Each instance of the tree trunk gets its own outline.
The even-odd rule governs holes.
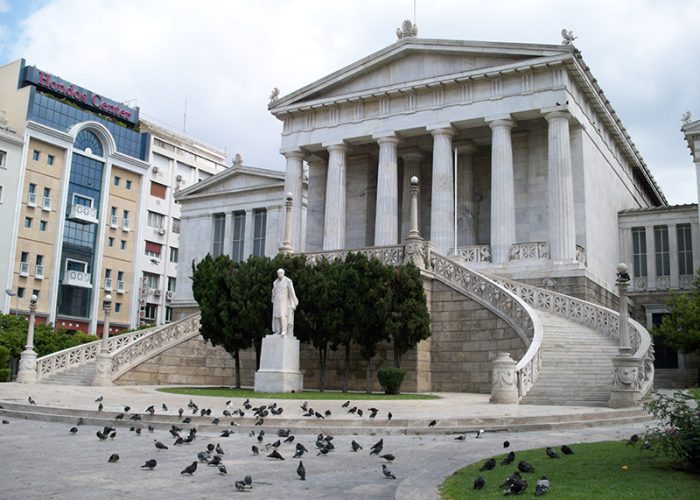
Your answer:
[[[402,356],[402,354],[395,342],[394,345],[394,367],[397,368],[401,368]]]
[[[241,389],[240,363],[240,361],[239,350],[236,350],[234,354],[235,366],[235,388],[237,389]]]
[[[368,394],[372,392],[371,389],[371,384],[372,366],[371,364],[372,358],[368,358],[367,360],[366,373],[366,391]]]
[[[319,362],[320,366],[319,375],[319,391],[324,393],[326,382],[326,372],[327,350],[327,345],[323,345],[325,346],[319,347]]]
[[[345,354],[344,375],[343,388],[342,392],[346,393],[348,391],[349,379],[349,374],[350,356],[351,344],[349,340],[345,346]]]

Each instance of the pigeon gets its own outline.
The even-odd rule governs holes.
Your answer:
[[[184,444],[185,440],[181,437],[178,437],[174,443],[173,442],[173,446],[178,446]]]
[[[309,451],[300,443],[297,443],[296,448],[295,454],[294,454],[293,458],[300,458],[304,453]]]
[[[347,401],[342,405],[340,406],[343,408],[347,408],[349,406],[350,402],[349,400]]]
[[[102,432],[98,430],[97,432],[96,430],[96,436],[97,436],[99,440],[106,440],[108,437],[108,435],[107,435]]]
[[[633,434],[629,439],[626,444],[630,445],[634,445],[638,442],[640,438],[638,434]]]
[[[141,466],[141,468],[148,468],[149,470],[153,470],[156,466],[157,465],[157,461],[154,459],[149,459],[151,460],[147,460],[144,465]]]
[[[109,435],[110,440],[115,438],[117,433],[116,434],[116,430],[112,430]]]
[[[226,454],[225,453],[222,447],[217,443],[216,447],[215,449],[217,454],[222,455]]]
[[[150,424],[149,424],[147,428],[148,428],[148,431],[152,433],[155,429],[154,425]]]
[[[78,430],[78,428],[76,427],[70,427],[72,428],[68,431],[72,434],[77,434]]]
[[[506,440],[506,441],[503,442],[503,448],[506,449],[510,446],[510,442]]]
[[[466,436],[466,434],[461,434],[454,438],[454,440],[463,441],[465,440]]]
[[[178,411],[179,417],[182,417],[183,413],[184,413],[184,409],[183,408],[179,408]]]
[[[224,410],[223,413],[224,416],[227,417],[232,417],[232,415],[230,411],[228,410]]]
[[[198,460],[201,462],[209,462],[209,461],[211,458],[211,454],[208,452],[199,452],[197,455]]]
[[[378,455],[380,454],[383,448],[383,444],[381,444],[375,448],[372,448],[370,452],[370,455]]]
[[[98,412],[101,412],[103,409],[103,404],[101,403],[99,403],[98,408]]]
[[[359,409],[357,411],[357,415],[361,417],[363,416],[363,410]]]
[[[238,491],[244,491],[247,486],[245,482],[241,480],[238,480],[234,482],[234,485]]]
[[[496,465],[496,461],[493,457],[485,462],[479,470],[480,470],[480,472],[493,470]]]
[[[545,451],[548,457],[553,459],[556,458],[560,458],[560,457],[554,449],[550,447],[547,447]]]
[[[268,456],[267,454],[267,458],[272,458],[278,460],[284,460],[284,457],[275,449]]]
[[[215,455],[208,463],[209,466],[218,466],[220,463],[221,465],[221,456],[219,455]]]
[[[437,420],[434,419],[429,422],[428,427],[434,427],[436,425],[437,421]]]
[[[485,432],[484,429],[479,429],[476,433],[474,437],[478,439],[481,438]]]
[[[573,450],[568,446],[567,445],[563,445],[562,447],[561,445],[561,452],[565,455],[570,455],[574,454]]]
[[[546,476],[542,476],[537,482],[536,485],[535,496],[541,496],[545,494],[550,488],[551,486],[550,482],[547,478]]]
[[[131,407],[127,405],[127,406],[124,407],[124,412],[127,413],[130,411]]]
[[[162,405],[162,410],[166,412],[168,411],[168,408],[166,404],[164,402]]]
[[[386,465],[387,464],[382,464],[382,470],[385,477],[389,479],[396,479],[396,476],[390,471]]]
[[[84,419],[81,417],[80,417],[75,425],[80,426],[84,424]]]
[[[142,429],[140,427],[136,427],[138,428],[135,428],[135,431],[136,435],[141,435]]]
[[[391,461],[395,460],[395,456],[392,454],[385,454],[380,456],[380,458],[382,458],[388,461],[389,462],[393,462]]]
[[[103,395],[100,395],[99,397],[95,399],[95,402],[102,402],[104,398]]]
[[[134,414],[130,419],[130,420],[135,421],[141,420],[142,419],[140,415],[138,414]]]
[[[373,445],[372,445],[370,449],[372,449],[372,450],[379,447],[383,447],[383,438],[381,439]]]
[[[388,412],[387,417],[388,420],[391,421],[393,417],[393,414],[390,412]]]
[[[231,431],[229,430],[225,430],[221,432],[220,437],[230,437],[231,433]]]
[[[124,413],[120,413],[114,418],[117,420],[122,420],[124,417],[125,416]]]
[[[225,475],[227,474],[227,470],[224,464],[219,464],[218,466],[218,470],[221,475]]]
[[[281,442],[280,440],[276,440],[275,442],[270,445],[274,448],[279,448],[280,444],[281,446]]]
[[[527,489],[528,483],[526,479],[521,479],[516,481],[503,491],[504,495],[519,495],[523,493]]]
[[[306,473],[305,468],[301,460],[300,460],[299,464],[296,470],[297,474],[300,478],[301,480],[305,480]]]
[[[473,489],[477,490],[481,490],[484,486],[486,482],[483,476],[479,476],[474,482],[473,485]]]
[[[524,461],[520,461],[517,466],[519,471],[525,473],[530,473],[535,471],[535,468],[530,464]]]
[[[348,409],[348,413],[355,414],[357,411],[357,407],[352,407],[349,411]]]
[[[181,474],[187,474],[191,475],[196,471],[197,467],[197,462],[193,460],[192,464],[191,464],[181,471]]]
[[[168,446],[157,440],[155,440],[154,443],[156,449],[161,450],[167,450],[169,449]]]
[[[259,454],[259,450],[257,446],[253,445],[251,449],[254,456],[257,456]]]
[[[5,425],[10,423],[10,421],[6,419],[3,419],[2,422],[2,424],[6,424]]]
[[[34,399],[30,396],[29,395],[28,400],[29,404],[32,405],[36,405],[36,403]]]
[[[517,471],[516,470],[513,474],[509,475],[506,479],[499,487],[500,488],[510,488],[510,487],[513,483],[522,479],[521,474]]]
[[[118,454],[116,453],[113,454],[112,453],[108,459],[109,464],[110,463],[116,463],[119,459],[120,458]]]
[[[277,432],[278,437],[288,437],[290,434],[290,429],[283,428],[279,428]]]
[[[286,443],[290,443],[294,441],[295,437],[296,436],[290,435],[292,436],[288,436],[284,441]]]
[[[509,465],[513,463],[515,457],[515,453],[512,451],[508,453],[501,463],[501,465]]]
[[[191,423],[192,419],[189,417],[187,417],[181,421],[186,424],[187,424]]]
[[[153,405],[150,405],[145,411],[151,415],[152,416],[154,415],[155,411],[155,409]]]
[[[352,440],[351,444],[352,450],[353,452],[357,452],[359,450],[363,449],[361,445],[354,440]]]

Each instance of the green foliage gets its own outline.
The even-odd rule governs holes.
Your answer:
[[[664,337],[667,345],[686,354],[693,353],[700,354],[700,279],[696,279],[693,290],[689,293],[672,292],[667,304],[671,310],[670,314],[664,317],[661,324],[653,330],[654,335]]]
[[[401,385],[407,372],[401,368],[389,367],[378,369],[377,375],[380,385],[384,388],[386,394],[399,394]]]
[[[8,348],[4,346],[0,346],[0,382],[9,382],[11,373],[10,368],[7,367],[10,357]]]
[[[693,397],[681,391],[675,391],[671,397],[660,393],[655,393],[650,401],[644,404],[644,408],[660,420],[660,426],[648,430],[644,435],[644,440],[650,444],[652,449],[673,459],[677,466],[700,474],[700,410],[695,403],[689,404]]]
[[[597,500],[646,499],[695,499],[700,488],[700,478],[680,471],[669,469],[667,461],[650,456],[647,451],[640,451],[639,447],[628,446],[622,441],[612,442],[580,443],[570,444],[576,454],[556,459],[548,459],[543,448],[515,452],[515,463],[523,459],[535,467],[535,473],[524,475],[530,484],[521,498],[534,498],[535,482],[545,474],[551,482],[551,490],[541,498],[563,500],[593,499]],[[452,500],[467,498],[504,498],[502,489],[498,487],[517,468],[497,465],[493,470],[480,473],[479,469],[489,456],[458,471],[447,478],[440,488],[441,498]],[[487,482],[482,490],[472,490],[473,481],[481,475]],[[506,454],[493,456],[499,464]],[[553,434],[553,446],[566,443],[556,443],[556,438]]]
[[[170,387],[156,389],[160,392],[193,396],[220,397],[230,399],[236,398],[263,401],[267,402],[271,399],[300,400],[338,400],[342,401],[349,400],[355,401],[372,400],[427,400],[440,399],[440,396],[429,394],[418,394],[414,393],[394,395],[389,395],[378,393],[367,394],[355,392],[347,393],[336,391],[304,391],[292,393],[265,393],[255,392],[251,389],[238,389],[227,387]]]

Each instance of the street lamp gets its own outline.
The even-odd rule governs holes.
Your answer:
[[[631,347],[629,331],[629,325],[628,310],[626,292],[630,279],[627,266],[623,263],[619,263],[617,267],[617,276],[616,285],[618,286],[619,296],[619,347],[620,355],[631,355]]]
[[[5,292],[10,298],[10,302],[11,301],[11,297],[17,296],[17,294],[14,290],[10,289],[6,289]],[[16,316],[18,316],[18,312],[19,306],[18,301],[19,303],[19,297],[17,297],[16,310]]]
[[[100,346],[100,350],[96,357],[96,366],[95,375],[93,379],[92,385],[99,386],[112,386],[112,377],[111,360],[108,347],[109,331],[109,316],[111,312],[112,304],[112,296],[109,294],[105,296],[103,303],[103,309],[105,316],[103,327],[102,338]]]
[[[27,338],[25,348],[20,357],[20,365],[17,380],[18,383],[34,383],[37,381],[36,364],[37,355],[33,348],[35,320],[35,315],[38,299],[38,295],[34,294],[31,297],[29,307],[30,311]]]
[[[613,377],[609,405],[614,408],[633,407],[638,405],[641,395],[637,386],[639,370],[638,361],[632,354],[629,327],[629,322],[626,291],[629,285],[630,279],[627,266],[623,263],[617,265],[617,278],[616,282],[619,292],[619,320],[618,324],[619,346],[619,355],[612,357]]]

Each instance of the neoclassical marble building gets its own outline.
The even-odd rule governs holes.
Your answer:
[[[270,112],[283,121],[281,152],[287,159],[285,190],[299,198],[304,160],[308,163],[309,189],[306,231],[302,232],[302,206],[294,206],[293,243],[297,251],[348,249],[399,244],[406,237],[408,224],[408,194],[410,177],[420,178],[420,232],[443,255],[456,255],[472,267],[539,283],[546,278],[561,291],[608,304],[619,256],[617,214],[621,210],[665,205],[667,201],[611,105],[577,49],[570,44],[546,45],[421,39],[410,36],[270,103]]]

